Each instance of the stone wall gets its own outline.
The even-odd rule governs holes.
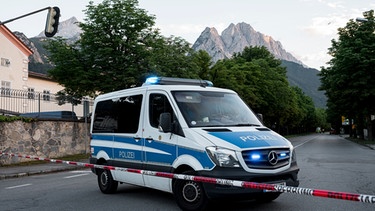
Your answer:
[[[46,158],[56,158],[68,155],[80,154],[89,152],[89,124],[84,122],[52,121],[39,121],[27,123],[20,121],[13,122],[0,122],[0,151],[7,153],[12,153],[16,154],[29,155]],[[4,155],[0,157],[0,165],[7,164],[11,164],[21,162],[29,161],[31,160],[22,158],[5,156]]]

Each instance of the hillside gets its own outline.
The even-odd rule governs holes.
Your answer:
[[[325,95],[324,96],[324,91],[319,91],[318,89],[321,84],[319,76],[318,77],[319,71],[312,68],[307,68],[299,64],[293,62],[282,60],[282,66],[286,67],[287,71],[287,75],[290,86],[296,86],[300,88],[307,96],[311,97],[316,107],[321,108],[326,108],[326,103],[327,99]]]

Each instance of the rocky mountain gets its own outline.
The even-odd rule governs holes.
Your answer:
[[[79,22],[76,17],[73,17],[69,19],[61,22],[60,22],[58,27],[58,31],[55,36],[60,36],[67,39],[72,40],[78,40],[82,31],[78,24],[79,24]],[[45,34],[44,36],[44,31],[43,31],[38,35],[37,34],[36,38],[46,38]]]
[[[197,51],[202,50],[206,51],[211,57],[213,62],[217,62],[218,60],[231,58],[234,53],[242,52],[245,47],[250,46],[264,46],[278,59],[282,60],[282,66],[286,67],[289,85],[299,87],[306,95],[311,97],[316,107],[322,108],[326,108],[326,97],[322,91],[317,91],[321,83],[318,75],[319,71],[315,69],[306,67],[302,62],[297,59],[290,53],[285,50],[280,42],[275,40],[271,37],[256,31],[248,24],[242,22],[237,24],[231,24],[219,35],[218,31],[213,27],[206,27],[193,45],[192,48]]]
[[[16,36],[26,44],[34,53],[29,57],[29,71],[45,74],[47,74],[47,72],[52,66],[48,62],[48,57],[49,53],[44,47],[45,42],[48,38],[44,35],[44,30],[40,34],[35,37],[28,38],[21,32],[13,32]],[[74,17],[67,20],[63,21],[62,20],[59,24],[58,32],[56,33],[55,37],[59,36],[65,38],[69,42],[74,42],[78,40],[82,31],[78,24],[78,20]]]
[[[277,58],[282,60],[282,65],[286,67],[288,80],[291,86],[298,86],[304,93],[312,98],[316,107],[325,108],[326,98],[323,92],[317,90],[320,85],[320,80],[318,75],[319,71],[311,68],[307,68],[297,59],[291,54],[284,49],[279,41],[275,41],[272,37],[263,34],[254,30],[249,24],[242,23],[235,24],[231,24],[219,35],[216,29],[207,27],[201,34],[191,48],[197,50],[204,50],[208,52],[214,62],[220,59],[231,58],[234,52],[241,52],[247,46],[264,46]],[[44,35],[43,31],[38,36],[31,38],[27,38],[22,32],[14,32],[21,40],[33,50],[34,54],[29,57],[29,71],[46,74],[51,67],[48,61],[48,53],[43,46],[47,38]],[[78,25],[77,19],[73,17],[65,21],[60,22],[58,33],[54,36],[60,36],[67,39],[70,42],[76,41],[82,32]]]
[[[17,37],[33,51],[33,54],[29,57],[29,61],[30,59],[34,62],[39,63],[43,63],[43,58],[42,60],[43,55],[40,54],[37,47],[34,42],[33,42],[28,38],[21,32],[16,31],[14,32],[13,32]]]
[[[221,59],[231,58],[234,53],[242,52],[246,46],[264,46],[277,58],[282,60],[291,61],[299,64],[303,63],[297,59],[291,54],[284,49],[279,41],[275,41],[272,37],[268,36],[256,31],[248,24],[243,22],[236,24],[231,23],[220,35],[214,27],[207,27],[201,34],[193,45],[192,48],[195,50],[204,50],[208,52],[212,57],[213,63]]]

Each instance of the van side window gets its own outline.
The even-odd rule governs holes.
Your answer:
[[[175,118],[173,110],[171,105],[166,96],[162,94],[150,94],[149,114],[150,124],[152,127],[157,128],[158,128],[159,122],[159,117],[161,113],[163,113],[167,112],[171,114],[172,118]]]
[[[93,128],[93,133],[136,133],[138,130],[140,118],[141,108],[143,95],[135,95],[133,96],[129,96],[113,99],[98,102],[96,106],[96,112],[94,117]]]

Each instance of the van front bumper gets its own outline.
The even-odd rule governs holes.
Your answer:
[[[284,184],[287,186],[291,186],[295,187],[299,186],[298,174],[299,170],[296,163],[293,163],[289,169],[275,174],[268,174],[250,173],[245,171],[241,168],[219,168],[217,167],[211,171],[200,171],[198,175],[206,177],[242,181],[271,184]],[[264,192],[264,190],[247,188],[230,186],[231,185],[223,185],[207,183],[203,183],[204,188],[207,195],[210,198],[234,197],[239,198],[251,198],[256,196]]]

